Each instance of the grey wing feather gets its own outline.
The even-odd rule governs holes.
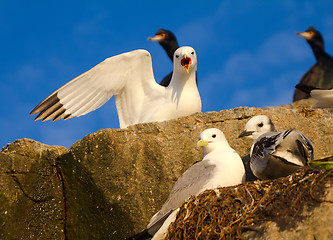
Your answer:
[[[313,159],[313,148],[310,142],[301,132],[294,130],[285,130],[287,131],[283,131],[283,140],[277,148],[273,155],[286,159],[290,164],[294,164],[299,166],[303,166],[307,164],[307,161]]]
[[[151,220],[147,227],[148,228],[152,226],[162,218],[166,214],[170,214],[170,211],[177,209],[184,200],[192,195],[196,195],[201,192],[203,186],[208,182],[211,175],[215,166],[208,163],[208,161],[200,161],[193,165],[186,171],[182,174],[173,187],[166,201],[162,207],[159,212],[154,215]]]
[[[305,166],[309,161],[310,161],[314,159],[314,152],[313,147],[310,141],[301,133],[300,134],[301,140],[297,141],[299,142],[300,149],[302,149],[304,150],[302,155],[303,155],[306,160],[304,163]]]
[[[266,155],[268,154],[272,154],[283,140],[283,132],[267,132],[269,133],[262,134],[255,142],[252,149],[251,153],[251,157],[254,158],[258,158],[256,157],[262,158]]]

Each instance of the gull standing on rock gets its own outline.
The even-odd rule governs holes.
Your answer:
[[[238,136],[241,137],[247,136],[255,140],[254,141],[250,153],[250,167],[256,177],[260,179],[274,179],[286,176],[296,171],[306,165],[308,161],[313,160],[313,148],[309,140],[299,131],[293,130],[276,131],[273,123],[266,115],[258,115],[251,118],[246,124],[243,132]]]
[[[144,231],[128,239],[151,239],[162,239],[166,236],[168,227],[175,219],[180,206],[184,201],[192,195],[196,196],[205,190],[210,189],[235,185],[245,182],[245,171],[243,163],[237,152],[230,147],[222,131],[215,128],[205,130],[201,133],[197,145],[198,147],[202,147],[204,156],[202,161],[196,162],[181,175],[173,187],[166,201],[160,210],[152,218]]]
[[[137,50],[125,53],[108,58],[91,69],[72,80],[54,92],[33,109],[30,115],[39,113],[35,120],[43,119],[41,121],[65,119],[82,116],[100,107],[110,99],[114,94],[121,129],[131,125],[145,122],[162,121],[187,116],[201,111],[201,101],[196,82],[197,58],[195,51],[192,47],[185,46],[177,49],[174,55],[174,69],[171,81],[168,87],[161,86],[155,82],[152,66],[151,55],[145,50]]]

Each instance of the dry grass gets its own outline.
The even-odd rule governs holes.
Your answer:
[[[181,207],[175,222],[170,225],[167,239],[242,239],[242,233],[249,230],[256,231],[255,225],[264,221],[275,221],[282,231],[286,226],[291,227],[296,223],[295,219],[302,219],[301,213],[305,206],[310,209],[320,204],[325,194],[325,187],[327,182],[333,180],[333,174],[329,171],[304,169],[290,176],[272,181],[259,181],[251,182],[233,187],[229,187],[206,191],[197,197],[192,197],[185,203]]]

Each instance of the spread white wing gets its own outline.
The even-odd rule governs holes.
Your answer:
[[[136,50],[108,58],[91,69],[72,80],[57,90],[34,108],[30,115],[40,113],[35,119],[45,121],[53,119],[55,121],[63,118],[67,119],[84,115],[100,107],[110,99],[115,94],[120,127],[125,127],[130,124],[137,123],[142,116],[142,109],[146,104],[147,99],[152,100],[156,103],[163,100],[165,88],[156,84],[153,74],[151,58],[150,54],[145,50]]]

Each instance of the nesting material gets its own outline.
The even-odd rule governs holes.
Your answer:
[[[267,221],[275,221],[282,231],[285,226],[292,227],[305,217],[301,215],[303,208],[311,209],[319,205],[324,199],[327,184],[333,180],[333,175],[332,171],[324,170],[312,170],[307,167],[289,176],[273,180],[249,182],[245,184],[213,190],[206,191],[197,197],[191,197],[188,202],[184,203],[181,207],[175,222],[170,225],[168,234],[166,239],[240,239],[242,234],[247,231],[257,231],[256,226],[261,223]]]

